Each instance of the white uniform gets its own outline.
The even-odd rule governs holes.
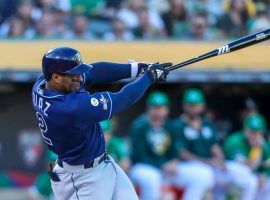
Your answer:
[[[54,170],[58,175],[61,181],[57,182],[52,181],[52,188],[57,199],[62,200],[89,200],[89,197],[94,200],[138,200],[138,198],[132,184],[126,175],[120,167],[110,157],[110,161],[104,161],[98,165],[94,167],[85,169],[83,165],[79,165],[73,166],[63,162],[63,168],[57,164],[54,168]]]
[[[254,200],[256,195],[258,185],[257,182],[257,177],[253,174],[252,170],[245,165],[241,163],[233,161],[228,161],[224,164],[226,165],[226,169],[227,170],[223,171],[219,169],[214,169],[215,173],[216,181],[216,187],[215,187],[218,191],[219,193],[216,198],[218,198],[222,199],[222,196],[226,195],[230,190],[230,188],[234,188],[238,191],[238,195],[240,200]],[[220,195],[221,192],[224,195]]]
[[[214,173],[210,166],[198,161],[186,161],[184,162],[180,162],[178,166],[178,174],[175,176],[166,176],[166,180],[171,184],[184,188],[184,191],[183,200],[202,200],[207,192],[208,190],[213,188],[215,182]]]

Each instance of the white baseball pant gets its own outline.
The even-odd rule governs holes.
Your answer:
[[[63,163],[63,169],[58,164],[54,168],[54,172],[57,173],[61,181],[57,182],[51,181],[52,185],[52,188],[57,200],[87,200],[91,199],[96,200],[139,200],[132,184],[127,176],[119,166],[118,166],[111,157],[109,161],[104,161],[95,167],[84,169],[83,165],[68,165],[67,163]]]

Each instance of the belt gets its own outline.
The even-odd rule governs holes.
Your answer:
[[[105,152],[99,157],[98,157],[95,159],[86,163],[82,164],[84,168],[85,169],[94,167],[98,165],[104,161],[109,159],[108,153],[106,152]],[[61,161],[57,160],[57,164],[62,168],[63,168],[63,161]],[[75,166],[77,165],[72,165]]]

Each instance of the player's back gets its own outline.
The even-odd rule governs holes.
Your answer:
[[[73,92],[66,94],[58,93],[58,92],[45,89],[45,81],[42,76],[36,83],[33,88],[32,98],[33,104],[39,123],[39,127],[43,138],[49,149],[57,154],[59,160],[72,164],[81,164],[94,159],[102,154],[105,148],[103,135],[99,123],[92,123],[94,122],[84,123],[88,121],[80,117],[80,98],[85,95],[89,95],[88,92],[81,88]]]

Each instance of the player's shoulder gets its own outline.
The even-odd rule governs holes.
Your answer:
[[[173,118],[175,119],[170,119],[168,122],[173,126],[176,128],[183,128],[184,127],[186,123],[183,119],[179,118]]]
[[[124,138],[117,136],[113,135],[112,137],[111,135],[110,142],[110,143],[114,145],[119,147],[120,146],[124,144],[125,142]]]
[[[230,145],[236,144],[240,144],[244,142],[245,140],[245,136],[243,132],[244,131],[238,131],[236,132],[235,132],[228,136],[226,140],[225,141],[226,144],[232,144]]]
[[[143,114],[139,116],[132,122],[132,128],[138,129],[143,128],[148,125],[149,125],[149,120],[146,114]]]

